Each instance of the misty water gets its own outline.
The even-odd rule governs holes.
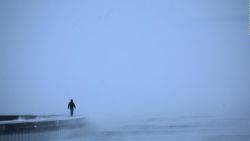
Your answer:
[[[250,122],[249,118],[234,118],[212,117],[179,117],[177,118],[153,118],[145,120],[141,120],[129,121],[121,123],[116,123],[116,125],[111,125],[106,127],[90,129],[87,128],[82,130],[82,134],[76,133],[69,133],[72,131],[66,131],[59,137],[54,141],[168,141],[231,141],[250,141]]]

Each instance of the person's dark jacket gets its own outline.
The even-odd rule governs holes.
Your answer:
[[[76,107],[73,101],[71,101],[70,103],[69,101],[68,108],[68,109],[72,109],[76,108]]]

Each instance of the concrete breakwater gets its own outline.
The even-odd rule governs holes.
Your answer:
[[[0,141],[17,140],[17,141],[22,140],[41,140],[50,138],[57,137],[63,133],[61,132],[67,130],[74,131],[78,131],[83,128],[86,124],[85,120],[83,117],[79,116],[71,117],[67,116],[51,115],[4,115],[0,116]]]

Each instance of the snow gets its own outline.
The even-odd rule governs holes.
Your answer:
[[[19,120],[12,120],[0,121],[0,125],[9,124],[27,123],[37,122],[52,121],[58,121],[69,120],[81,119],[85,118],[81,116],[76,116],[72,117],[68,116],[37,116],[36,118],[32,119],[25,119],[25,118],[21,116],[17,119]]]

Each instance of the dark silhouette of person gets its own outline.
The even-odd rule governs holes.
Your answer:
[[[74,114],[74,110],[76,107],[73,101],[73,100],[72,98],[68,104],[68,109],[70,109],[70,115],[73,116]]]

